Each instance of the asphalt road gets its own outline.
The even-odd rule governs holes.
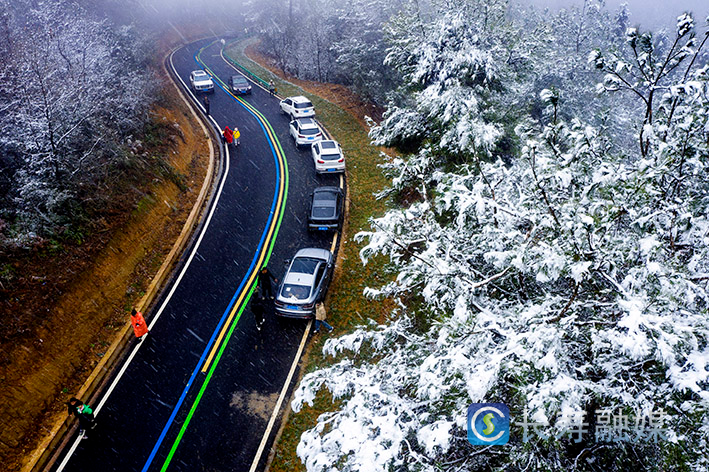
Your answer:
[[[306,321],[276,320],[272,311],[267,314],[264,330],[258,331],[248,305],[240,311],[248,292],[250,277],[267,256],[272,241],[269,268],[280,279],[286,267],[285,261],[302,247],[331,248],[332,235],[308,234],[307,225],[310,192],[318,185],[340,185],[339,175],[316,176],[309,149],[297,150],[288,134],[288,119],[279,113],[278,100],[254,84],[252,93],[242,99],[261,113],[265,121],[220,87],[210,96],[211,114],[220,128],[238,126],[242,134],[239,147],[231,146],[228,168],[220,191],[214,196],[213,213],[203,236],[186,251],[182,264],[187,267],[168,299],[168,290],[146,317],[149,324],[156,318],[157,307],[164,306],[143,345],[131,352],[125,370],[114,374],[116,381],[112,392],[104,392],[95,430],[66,450],[51,470],[80,471],[249,471],[309,325]],[[177,73],[187,84],[190,71],[201,68],[198,59],[226,83],[233,70],[220,56],[221,43],[204,39],[176,51],[171,59]],[[277,415],[256,470],[262,470],[281,417]],[[268,136],[269,122],[284,153],[279,159],[278,144]],[[211,357],[215,344],[221,353]],[[290,406],[286,400],[279,411]]]

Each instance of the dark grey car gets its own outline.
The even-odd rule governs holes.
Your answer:
[[[290,263],[289,267],[280,284],[275,300],[275,315],[286,317],[307,319],[313,317],[315,304],[323,298],[331,277],[334,264],[332,254],[328,249],[306,248],[298,251]]]
[[[251,94],[252,89],[251,85],[247,79],[241,75],[234,75],[230,77],[229,82],[230,89],[236,94]]]
[[[342,196],[343,194],[340,188],[332,186],[323,186],[315,189],[311,196],[311,206],[307,229],[320,231],[339,230],[341,222]]]

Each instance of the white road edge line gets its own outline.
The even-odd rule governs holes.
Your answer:
[[[300,345],[292,364],[287,378],[284,384],[262,439],[251,466],[249,472],[255,472],[264,450],[269,436],[279,412],[298,363],[309,334],[313,322],[310,318],[306,329],[303,334]]]
[[[151,330],[167,305],[187,270],[199,247],[203,237],[207,230],[217,205],[225,183],[229,170],[229,165],[230,157],[228,147],[225,147],[226,151],[226,165],[224,174],[211,209],[200,234],[191,253],[179,275],[173,284],[170,291],[149,325],[147,329]],[[142,339],[137,345],[128,358],[104,395],[98,405],[94,410],[94,416],[98,416],[98,414],[110,396],[115,387],[122,377],[135,356],[143,344]],[[82,437],[77,437],[69,451],[65,456],[58,468],[56,472],[62,472],[64,468],[72,456],[82,439]],[[182,79],[177,72],[172,61],[174,50],[170,57],[170,64],[175,75],[197,104],[201,106],[199,101]],[[219,131],[220,127],[211,115],[207,115]]]

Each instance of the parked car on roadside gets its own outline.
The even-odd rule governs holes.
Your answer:
[[[312,117],[316,114],[315,113],[313,105],[305,96],[295,96],[286,98],[280,102],[280,108],[281,112],[291,117],[292,121],[299,118]]]
[[[252,90],[251,84],[249,82],[243,75],[238,74],[236,75],[232,75],[229,80],[229,86],[233,93],[238,94],[251,94]]]
[[[195,92],[201,92],[214,93],[214,84],[212,78],[203,70],[195,70],[190,73],[190,85]]]
[[[313,317],[315,304],[323,299],[331,277],[334,265],[332,253],[328,250],[315,248],[306,248],[298,251],[292,259],[279,287],[275,300],[275,312],[277,316],[307,319]]]
[[[339,230],[341,222],[343,193],[340,188],[333,186],[323,186],[315,189],[311,195],[311,204],[308,222],[308,229],[320,231]]]
[[[295,142],[296,146],[309,145],[322,140],[322,132],[313,118],[302,118],[290,122],[289,127],[289,131]]]
[[[320,173],[345,172],[345,159],[340,144],[333,140],[322,140],[313,144],[311,150],[316,172]]]

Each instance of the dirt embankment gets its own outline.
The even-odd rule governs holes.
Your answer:
[[[12,261],[15,278],[11,285],[2,288],[7,298],[2,305],[12,311],[6,319],[21,326],[21,331],[6,329],[0,341],[0,462],[5,470],[20,470],[29,455],[57,423],[66,419],[65,402],[79,390],[93,369],[129,322],[129,310],[142,296],[178,237],[202,187],[209,165],[209,148],[203,131],[165,76],[160,105],[153,108],[153,123],[149,131],[154,143],[133,143],[133,151],[143,157],[144,167],[127,171],[144,174],[115,196],[115,205],[93,227],[84,239],[74,243],[52,244]]]

